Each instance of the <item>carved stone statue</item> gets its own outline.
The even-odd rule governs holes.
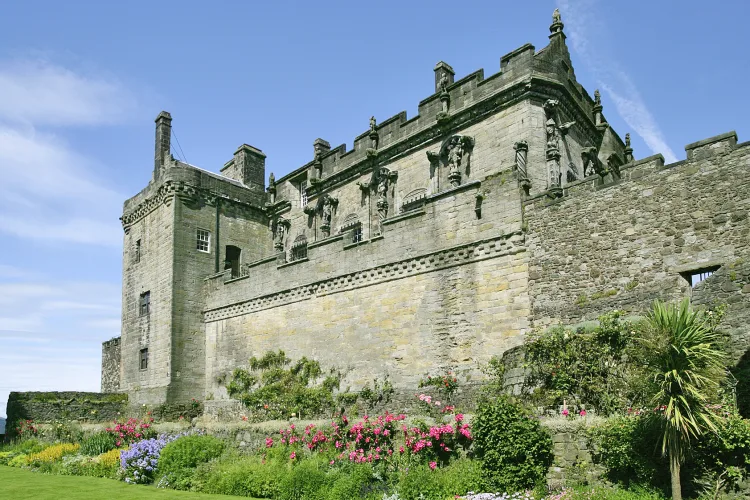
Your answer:
[[[594,93],[594,105],[597,106],[601,106],[601,95],[599,90],[597,88]]]
[[[275,177],[272,171],[269,176],[269,187],[274,186],[275,186]]]
[[[455,135],[445,140],[439,154],[448,168],[448,179],[453,187],[460,185],[463,171],[468,174],[468,150],[473,147],[474,141],[470,136]]]
[[[275,224],[274,244],[274,248],[280,252],[284,250],[284,241],[286,233],[288,223],[289,222],[283,219],[279,219]]]
[[[626,133],[625,138],[625,146],[626,148],[631,147],[631,142],[630,133]]]
[[[598,158],[598,152],[596,147],[591,146],[583,148],[582,153],[582,157],[584,168],[583,176],[586,177],[593,174],[598,174],[603,177],[607,173],[601,164]]]
[[[554,118],[549,118],[546,122],[546,129],[547,141],[546,146],[548,150],[552,149],[559,150],[559,144],[557,130],[557,126]]]
[[[376,130],[376,120],[374,116],[371,116],[370,121],[370,131],[372,132]]]
[[[440,79],[438,85],[439,89],[441,93],[447,92],[447,88],[449,84],[449,80],[447,75],[443,74]]]
[[[553,23],[561,23],[561,16],[559,11],[560,10],[556,8],[553,13]]]
[[[322,211],[322,221],[324,226],[330,227],[332,216],[333,204],[330,197],[326,197],[323,204]]]

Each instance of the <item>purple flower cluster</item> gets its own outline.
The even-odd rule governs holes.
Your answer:
[[[122,451],[120,456],[121,470],[125,482],[133,484],[146,484],[153,481],[161,450],[170,442],[188,434],[187,432],[175,435],[161,435],[157,438],[146,439],[137,442],[130,447],[130,449]]]

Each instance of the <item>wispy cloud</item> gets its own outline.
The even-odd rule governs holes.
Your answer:
[[[79,74],[44,61],[0,62],[0,145],[0,175],[3,179],[0,189],[0,231],[25,239],[111,246],[120,245],[122,235],[117,221],[123,197],[95,174],[103,169],[97,162],[78,153],[60,135],[66,128],[115,123],[125,118],[134,105],[134,99],[119,83]]]
[[[661,130],[633,81],[619,66],[614,56],[606,50],[604,42],[606,31],[599,18],[595,16],[598,0],[557,0],[573,49],[594,75],[607,97],[613,102],[618,113],[622,118],[643,140],[653,153],[661,153],[668,164],[677,161],[677,157],[666,141]],[[591,43],[592,39],[597,40],[596,44]]]
[[[135,97],[117,81],[88,76],[51,63],[44,59],[25,59],[0,62],[0,110],[0,115],[7,120],[42,125],[64,126],[79,125],[110,124],[119,122],[134,109]]]

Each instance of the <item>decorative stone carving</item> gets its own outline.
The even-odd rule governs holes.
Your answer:
[[[562,176],[560,161],[561,156],[559,148],[560,131],[558,126],[556,117],[559,101],[552,99],[548,99],[544,104],[545,115],[547,119],[545,123],[546,137],[546,156],[548,176],[548,194],[553,197],[558,197],[562,196],[561,180]]]
[[[576,165],[572,162],[568,163],[568,168],[566,174],[566,182],[569,183],[573,182],[577,180],[579,175]]]
[[[387,217],[390,205],[389,196],[392,185],[398,177],[398,173],[385,167],[381,167],[373,170],[373,175],[368,185],[370,188],[375,190],[377,195],[376,208],[378,215],[380,232],[382,232],[382,222]]]
[[[440,94],[439,97],[441,104],[441,110],[436,117],[438,122],[442,123],[450,120],[450,116],[450,95],[447,89],[449,84],[449,80],[447,75],[443,75],[440,79],[438,85]]]
[[[271,229],[273,233],[274,243],[274,248],[279,252],[284,252],[286,234],[291,225],[290,221],[279,216],[274,222],[273,220]]]
[[[607,165],[609,170],[613,175],[615,177],[619,179],[621,176],[620,166],[623,164],[622,158],[615,153],[613,153],[608,156],[607,161]]]
[[[516,153],[515,158],[515,162],[518,173],[518,179],[519,185],[525,192],[528,196],[531,185],[530,179],[528,178],[527,165],[528,143],[525,141],[520,141],[514,144],[514,149]]]
[[[332,219],[333,211],[338,204],[338,199],[330,196],[331,195],[325,195],[318,198],[317,210],[321,217],[321,224],[320,228],[324,237],[330,236],[330,231]]]
[[[598,158],[598,149],[592,146],[583,148],[581,155],[584,167],[584,177],[587,177],[593,174],[599,174],[602,178],[606,176],[608,172],[601,163]]]
[[[601,101],[601,96],[600,92],[597,88],[594,93],[594,104],[593,109],[595,125],[599,126],[603,124],[603,114],[602,116],[603,107]]]
[[[440,191],[440,154],[428,151],[426,153],[430,166],[430,189],[431,193],[436,193]]]
[[[443,158],[445,163],[448,168],[448,179],[451,185],[456,187],[461,184],[462,173],[468,175],[470,164],[470,153],[474,145],[474,140],[471,136],[455,135],[448,138],[444,141],[440,151],[440,157]]]
[[[367,151],[367,155],[372,157],[377,156],[377,150],[379,146],[379,135],[376,129],[377,124],[374,115],[370,119],[370,128],[369,137],[371,142],[370,147]]]
[[[270,204],[274,204],[276,200],[276,186],[275,177],[272,171],[269,176],[269,185],[267,189],[267,190],[270,195]]]
[[[634,161],[633,150],[631,146],[631,142],[630,133],[626,133],[625,138],[625,147],[624,151],[625,159],[625,163],[629,163]]]
[[[404,197],[403,202],[401,208],[401,212],[405,212],[419,208],[424,206],[425,200],[427,196],[427,190],[424,188],[418,188],[411,191]]]

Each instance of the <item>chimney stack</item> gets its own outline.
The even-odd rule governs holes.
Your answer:
[[[171,114],[165,111],[161,111],[155,120],[156,125],[155,138],[154,180],[158,179],[162,168],[169,157],[171,149],[171,125],[172,119]]]

